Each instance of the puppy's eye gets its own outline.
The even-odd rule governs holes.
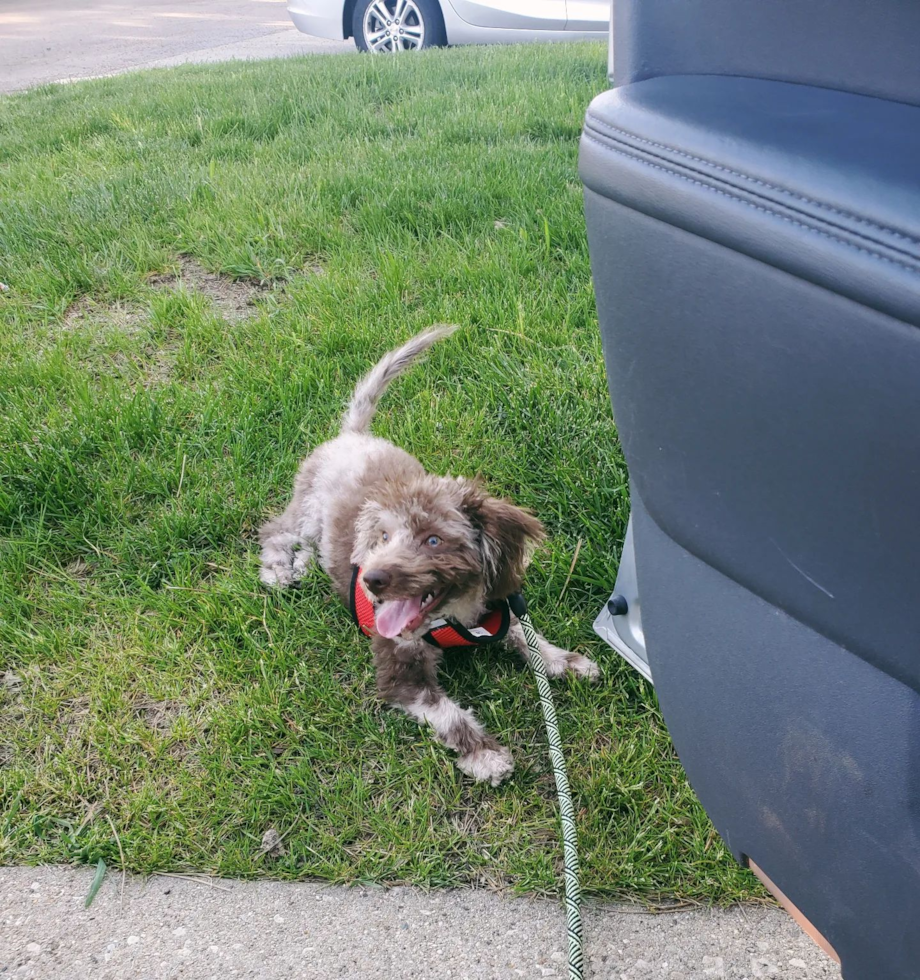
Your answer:
[[[389,536],[388,532],[382,530],[381,535],[381,541],[384,542],[388,542],[389,540]]]
[[[430,547],[437,547],[441,543],[441,539],[436,535],[432,535],[427,538],[426,544]]]

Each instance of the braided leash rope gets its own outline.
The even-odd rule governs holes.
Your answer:
[[[583,932],[581,910],[581,894],[575,813],[569,785],[556,713],[545,665],[539,646],[539,639],[530,619],[523,596],[516,595],[509,598],[509,603],[523,630],[530,652],[529,661],[535,677],[543,713],[560,810],[564,864],[565,900],[568,941],[568,980],[584,980]]]

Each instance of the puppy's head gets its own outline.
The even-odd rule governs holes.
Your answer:
[[[358,516],[352,562],[363,569],[360,585],[375,606],[376,628],[381,635],[389,638],[416,636],[426,632],[435,618],[468,614],[489,601],[504,598],[519,589],[531,552],[544,535],[541,523],[527,512],[506,501],[488,495],[476,482],[426,475],[411,483],[382,484],[365,504]]]

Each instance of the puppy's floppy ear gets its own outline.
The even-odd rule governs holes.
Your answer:
[[[489,495],[478,484],[464,484],[462,509],[478,532],[487,599],[502,599],[520,589],[527,564],[534,549],[545,537],[545,531],[539,520],[527,511],[509,502]]]

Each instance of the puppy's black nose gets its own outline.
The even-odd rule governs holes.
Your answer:
[[[363,575],[363,580],[368,589],[377,596],[390,585],[391,579],[390,573],[381,569],[373,569],[366,571]]]

